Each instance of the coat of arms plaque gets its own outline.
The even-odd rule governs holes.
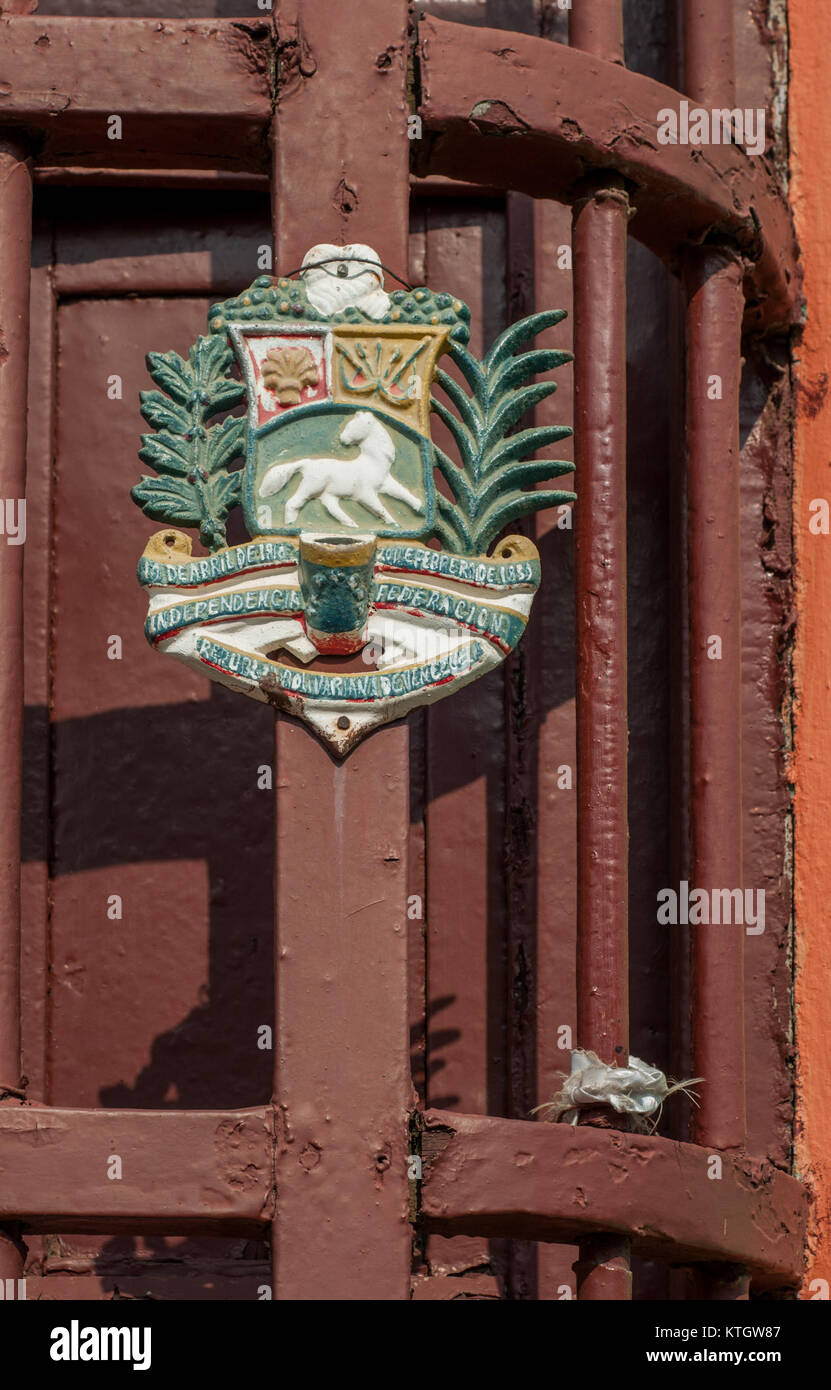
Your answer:
[[[142,478],[131,494],[147,515],[169,527],[197,527],[207,555],[196,556],[187,533],[171,528],[153,534],[139,562],[139,578],[149,597],[146,637],[152,645],[225,684],[301,718],[341,757],[372,729],[424,703],[444,697],[502,662],[522,636],[540,578],[539,552],[525,535],[500,536],[509,522],[533,510],[574,501],[574,493],[535,486],[573,470],[573,464],[532,456],[572,431],[565,425],[522,426],[524,415],[556,388],[553,382],[530,379],[571,359],[564,350],[519,348],[564,317],[564,311],[539,312],[505,330],[481,361],[468,350],[470,310],[455,296],[424,287],[386,292],[380,258],[367,246],[316,245],[308,252],[296,277],[260,276],[244,294],[212,306],[208,334],[199,338],[186,359],[173,352],[148,354],[148,367],[158,389],[142,393],[142,413],[154,432],[144,435],[140,456],[159,476]],[[251,540],[229,545],[225,521],[238,504]],[[430,435],[433,416],[445,423],[457,457],[451,457]],[[444,355],[456,371],[437,366]]]

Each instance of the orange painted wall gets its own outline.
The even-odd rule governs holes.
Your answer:
[[[797,572],[795,789],[795,920],[796,924],[797,1174],[810,1184],[814,1200],[804,1298],[821,1296],[821,1290],[809,1288],[813,1279],[831,1280],[831,534],[814,534],[810,528],[812,499],[831,499],[831,236],[831,5],[813,0],[789,0],[791,82],[789,97],[789,126],[791,146],[791,194],[804,266],[807,316],[803,337],[796,350],[797,414],[795,429],[796,461],[794,515]]]

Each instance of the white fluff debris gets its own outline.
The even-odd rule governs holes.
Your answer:
[[[562,1088],[552,1101],[536,1108],[548,1120],[577,1125],[580,1109],[610,1106],[616,1113],[639,1116],[642,1128],[654,1128],[661,1108],[668,1096],[678,1091],[685,1091],[703,1078],[671,1084],[662,1071],[645,1063],[637,1057],[629,1056],[627,1066],[614,1066],[603,1063],[594,1052],[577,1049],[571,1053],[571,1072],[564,1080]],[[657,1117],[652,1125],[647,1122],[653,1116]]]

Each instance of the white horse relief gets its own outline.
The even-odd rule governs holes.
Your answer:
[[[318,499],[329,514],[344,525],[357,529],[359,525],[344,510],[339,499],[358,502],[390,526],[395,525],[395,519],[381,501],[381,493],[405,503],[416,512],[423,512],[423,502],[391,475],[391,470],[395,457],[395,444],[389,433],[371,412],[362,409],[349,419],[338,436],[339,443],[345,446],[359,445],[359,453],[352,459],[325,457],[306,458],[274,465],[265,472],[260,489],[261,496],[267,497],[279,492],[296,472],[301,475],[299,485],[285,504],[285,522],[292,526],[306,502]]]

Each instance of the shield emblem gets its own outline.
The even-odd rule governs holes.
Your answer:
[[[196,526],[208,554],[194,554],[189,535],[168,528],[149,539],[138,573],[148,593],[147,640],[214,680],[303,720],[341,757],[374,728],[473,681],[505,659],[521,638],[539,580],[539,554],[527,536],[508,535],[491,547],[510,519],[542,507],[574,501],[574,494],[536,486],[574,468],[570,462],[530,457],[571,430],[563,425],[516,428],[525,412],[555,389],[553,382],[522,383],[570,358],[554,348],[518,353],[521,345],[562,318],[562,311],[545,310],[505,330],[481,361],[468,350],[470,312],[461,300],[423,285],[385,292],[381,260],[371,247],[316,245],[305,255],[299,278],[259,276],[247,291],[210,308],[210,336],[199,338],[186,359],[171,351],[147,356],[156,390],[142,393],[142,411],[153,431],[142,437],[141,457],[159,476],[141,478],[132,495],[147,514],[167,526]],[[228,545],[225,521],[239,502],[251,540]],[[453,441],[458,458],[451,458],[430,435],[431,410]],[[248,418],[226,414],[245,399]],[[436,366],[445,351],[456,375]],[[235,355],[244,381],[231,375]]]
[[[436,360],[445,349],[450,330],[445,325],[297,323],[286,327],[253,323],[229,324],[229,332],[246,381],[249,406],[248,443],[242,491],[243,512],[249,533],[260,535],[296,535],[321,532],[344,536],[370,532],[384,538],[422,538],[430,535],[434,522],[433,449],[429,432],[429,398]]]

